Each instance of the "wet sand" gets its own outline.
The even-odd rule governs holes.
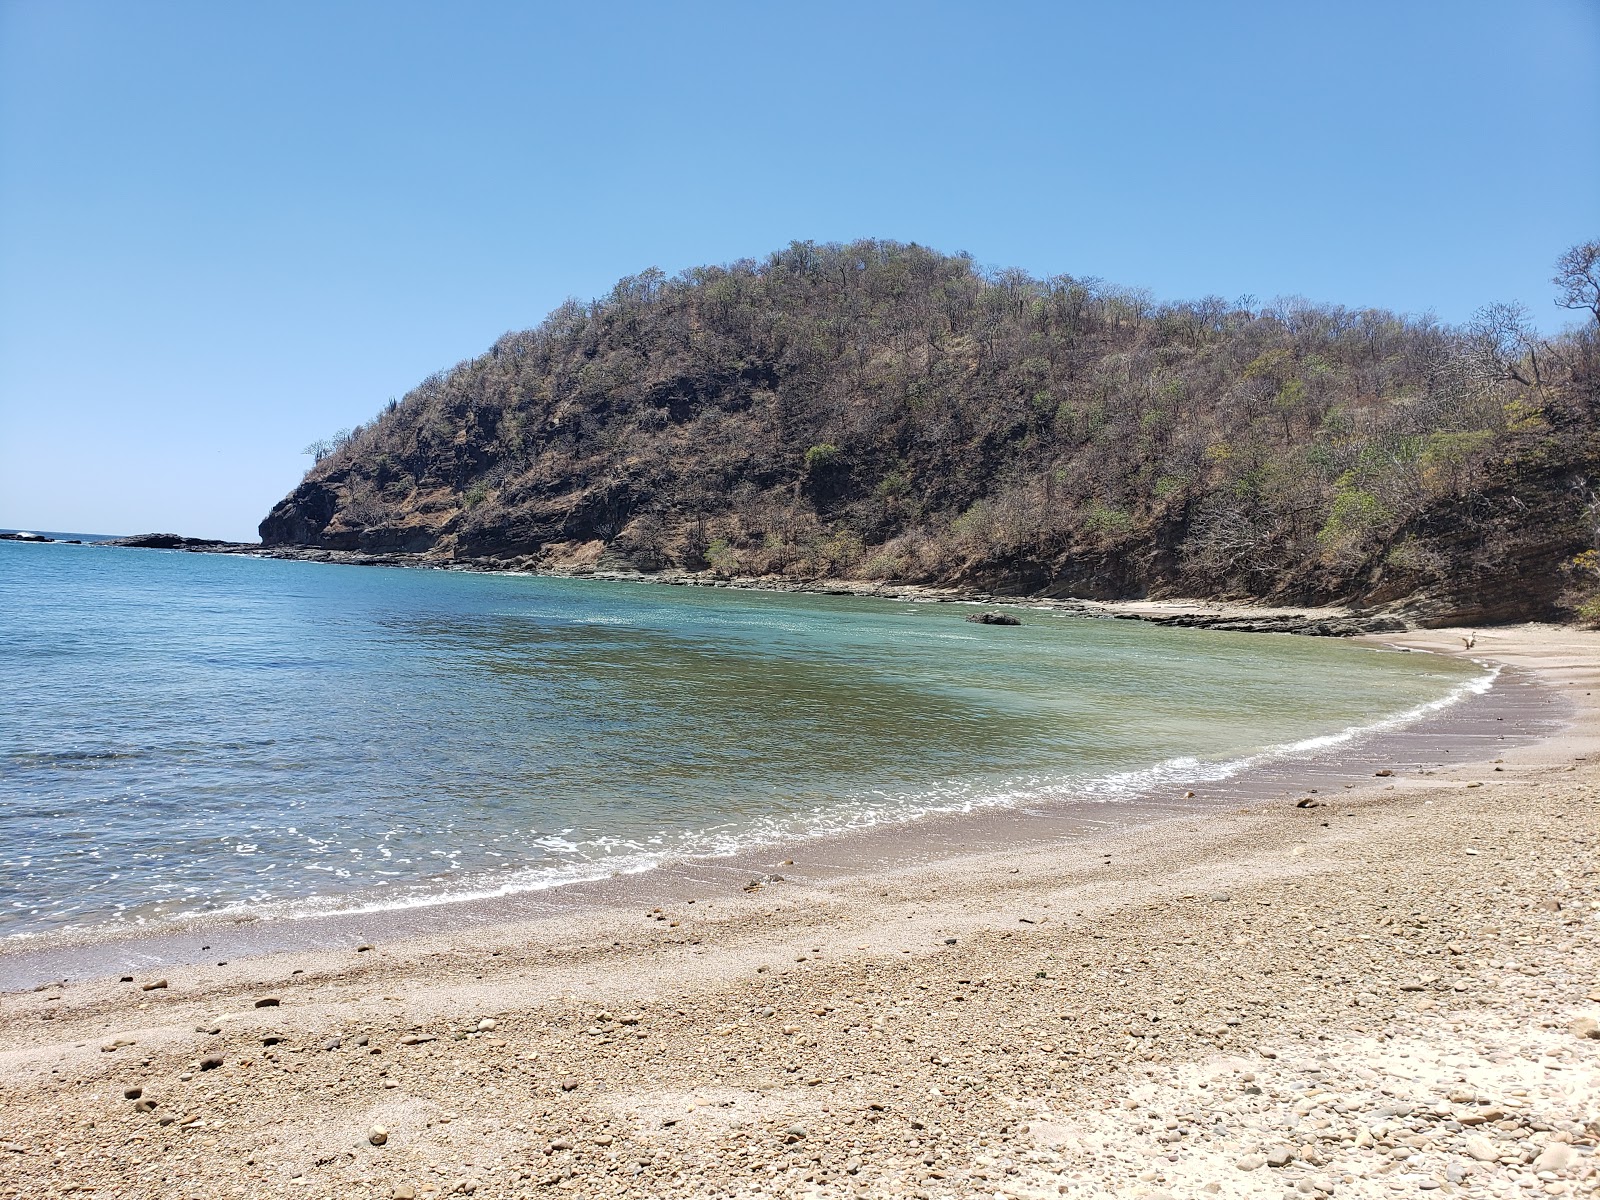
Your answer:
[[[985,814],[960,821],[960,841],[932,827],[831,855],[812,842],[798,863],[700,864],[595,886],[631,889],[512,913],[502,907],[374,915],[319,942],[246,958],[211,941],[215,959],[0,997],[0,1195],[258,1196],[585,1195],[732,1196],[1226,1194],[1594,1191],[1592,1100],[1600,1058],[1582,1020],[1600,1010],[1594,804],[1600,777],[1600,636],[1561,629],[1480,631],[1474,656],[1508,664],[1486,706],[1447,711],[1443,723],[1325,763],[1279,762],[1231,782],[1243,791],[1180,799],[1158,819],[1085,827],[1083,815]],[[1452,630],[1380,640],[1458,651]]]

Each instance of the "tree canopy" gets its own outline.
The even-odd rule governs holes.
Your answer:
[[[1577,586],[1561,566],[1596,543],[1596,318],[1555,339],[1541,339],[1517,306],[1491,306],[1462,330],[1377,309],[1354,310],[1302,300],[1156,302],[1145,292],[1090,279],[981,269],[971,258],[883,240],[847,244],[794,243],[762,260],[624,278],[601,300],[565,303],[535,329],[502,335],[486,353],[433,376],[319,457],[303,484],[262,523],[263,539],[552,565],[586,545],[607,565],[980,584],[1009,591],[1114,596],[1160,592],[1318,601],[1433,596],[1440,611],[1532,571],[1542,580],[1526,601],[1553,612]],[[1594,243],[1561,258],[1558,303],[1593,310]]]

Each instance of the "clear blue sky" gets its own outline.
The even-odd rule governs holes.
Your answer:
[[[161,3],[0,0],[0,526],[117,533],[162,530],[242,539],[306,468],[305,443],[366,418],[432,371],[479,352],[504,330],[532,326],[565,297],[601,295],[620,275],[757,256],[797,239],[892,238],[970,252],[982,263],[1143,285],[1162,298],[1287,294],[1464,319],[1483,302],[1521,299],[1551,331],[1566,317],[1551,306],[1550,265],[1565,246],[1600,234],[1600,3],[1590,0],[1291,3],[627,3]]]

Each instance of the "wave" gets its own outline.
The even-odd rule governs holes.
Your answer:
[[[1458,684],[1441,697],[1371,722],[1264,748],[1249,755],[1219,761],[1181,755],[1141,768],[1095,776],[1049,776],[1016,781],[1013,785],[977,790],[962,781],[948,781],[908,796],[884,793],[843,805],[817,806],[805,812],[749,820],[724,828],[657,836],[650,845],[621,838],[592,839],[582,844],[563,839],[544,839],[545,849],[589,856],[470,878],[443,885],[436,879],[373,894],[303,897],[265,902],[243,902],[192,916],[188,919],[302,920],[330,916],[346,916],[499,899],[636,874],[693,859],[717,859],[885,826],[911,824],[925,819],[1069,800],[1114,804],[1224,780],[1269,763],[1313,755],[1411,725],[1491,690],[1502,668],[1475,660],[1485,673]]]

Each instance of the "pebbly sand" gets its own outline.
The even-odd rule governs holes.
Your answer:
[[[1576,717],[1564,731],[1432,768],[1254,797],[1229,811],[1173,811],[1160,821],[842,874],[775,866],[786,878],[747,892],[736,876],[642,890],[624,900],[498,920],[485,911],[452,929],[154,970],[0,996],[0,1197],[746,1196],[1585,1195],[1600,1189],[1600,960],[1595,807],[1600,776],[1600,636],[1543,626],[1480,631],[1473,656],[1503,663],[1564,698]],[[1459,630],[1376,639],[1457,653]]]

